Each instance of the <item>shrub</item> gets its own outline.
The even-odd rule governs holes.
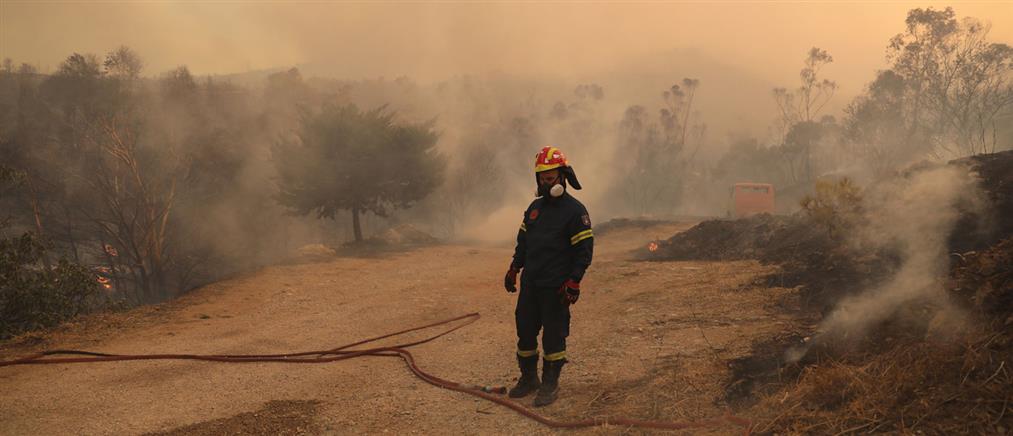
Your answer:
[[[87,311],[92,305],[99,288],[95,275],[83,266],[61,259],[51,268],[39,266],[46,247],[30,232],[17,237],[0,239],[0,340],[23,332],[51,326]]]
[[[839,237],[839,230],[854,222],[859,216],[861,201],[860,188],[847,177],[836,180],[819,179],[816,182],[814,195],[808,195],[802,199],[800,203],[803,213],[816,224],[826,229],[831,238]]]

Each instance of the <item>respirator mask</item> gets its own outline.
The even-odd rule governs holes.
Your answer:
[[[552,185],[544,184],[539,184],[537,191],[537,196],[544,197],[548,197],[557,198],[563,195],[565,188],[563,184],[557,183]]]

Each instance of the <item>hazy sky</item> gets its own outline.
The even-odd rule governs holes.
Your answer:
[[[196,74],[240,72],[255,69],[306,64],[339,77],[409,76],[425,81],[464,73],[501,72],[560,77],[592,77],[599,72],[635,68],[637,62],[676,49],[693,48],[724,63],[752,72],[773,83],[794,84],[805,52],[814,45],[828,50],[836,60],[826,73],[840,83],[843,93],[856,93],[884,63],[884,50],[889,38],[903,30],[906,11],[916,7],[953,5],[959,17],[972,16],[993,23],[991,40],[1013,44],[1013,2],[924,2],[796,3],[774,2],[723,3],[511,2],[487,3],[385,3],[242,1],[188,2],[151,1],[135,2],[28,2],[0,0],[0,56],[37,65],[48,72],[73,51],[102,54],[123,43],[135,49],[146,60],[146,74],[156,74],[185,63]]]

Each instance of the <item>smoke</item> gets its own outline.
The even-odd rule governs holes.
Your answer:
[[[841,60],[839,79],[843,93],[858,92],[868,77],[868,72],[882,67],[882,46],[896,33],[906,11],[925,2],[887,2],[862,5],[814,2],[800,4],[700,2],[599,3],[589,2],[496,3],[276,2],[7,2],[0,7],[0,54],[55,66],[70,51],[98,51],[124,42],[139,50],[154,70],[162,71],[184,63],[201,73],[222,73],[295,64],[322,64],[332,75],[351,78],[404,75],[442,79],[458,74],[491,71],[523,72],[540,76],[555,75],[599,74],[636,57],[691,45],[713,56],[722,56],[759,72],[770,81],[783,82],[796,77],[798,56],[814,44],[826,48]],[[990,17],[996,39],[1013,41],[1009,4],[962,2],[959,10],[971,16]],[[69,34],[74,38],[38,38],[48,34]],[[749,35],[751,44],[743,44],[741,35]],[[863,32],[853,32],[859,22]]]
[[[474,224],[464,229],[458,237],[463,240],[489,243],[501,242],[512,239],[517,234],[517,230],[522,220],[522,214],[527,205],[520,202],[506,205],[491,213],[483,219],[479,220]]]
[[[900,317],[915,306],[929,310],[933,318],[928,334],[937,336],[953,334],[962,330],[964,319],[962,312],[949,301],[941,279],[946,276],[948,269],[948,240],[962,214],[985,211],[987,201],[979,187],[977,178],[963,168],[953,165],[918,171],[872,187],[866,192],[864,216],[865,225],[854,233],[850,242],[858,252],[872,253],[883,249],[897,253],[901,264],[892,276],[878,285],[839,302],[836,308],[825,318],[811,344],[844,345],[866,338],[883,322]],[[788,350],[786,361],[798,361],[808,350],[810,346]]]

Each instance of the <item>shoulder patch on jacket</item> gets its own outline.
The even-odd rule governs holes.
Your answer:
[[[539,214],[539,209],[532,209],[529,215],[529,219],[533,220],[537,219],[537,218]]]
[[[583,224],[587,226],[591,226],[591,222],[588,214],[585,214],[581,216],[581,220]]]

